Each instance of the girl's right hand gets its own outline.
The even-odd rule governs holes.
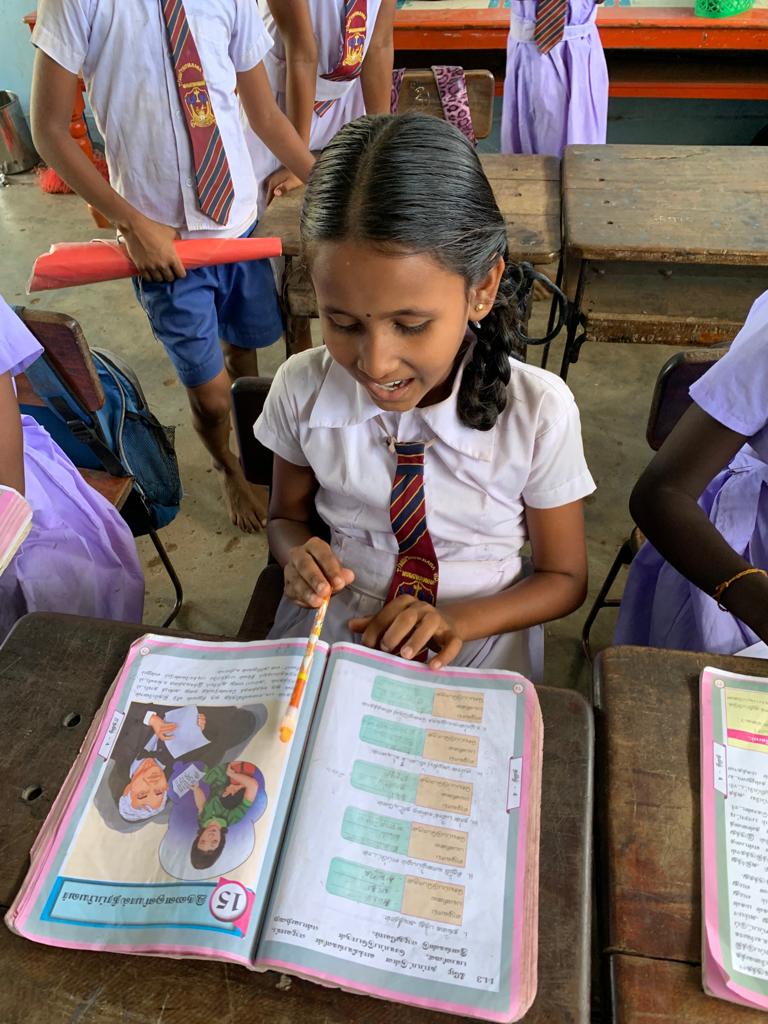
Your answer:
[[[324,598],[343,589],[354,580],[354,573],[341,565],[328,543],[317,537],[312,537],[307,542],[291,549],[288,560],[284,567],[284,594],[292,601],[302,607],[311,608],[318,608]]]

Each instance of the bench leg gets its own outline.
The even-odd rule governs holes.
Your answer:
[[[293,354],[310,349],[312,345],[310,318],[303,316],[294,316],[287,313],[285,334],[286,358]]]
[[[585,319],[581,311],[586,278],[587,260],[580,260],[578,279],[574,299],[569,304],[566,339],[560,373],[561,379],[566,380],[570,364],[577,362],[581,346],[586,339]]]

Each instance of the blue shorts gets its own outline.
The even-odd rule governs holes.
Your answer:
[[[258,260],[210,266],[187,271],[186,277],[172,282],[147,282],[137,277],[133,278],[134,292],[147,315],[156,338],[163,344],[184,387],[193,388],[212,380],[225,367],[220,339],[236,347],[254,349],[269,346],[279,339],[283,331],[283,321],[270,260]]]

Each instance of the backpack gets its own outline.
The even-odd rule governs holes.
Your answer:
[[[31,408],[25,409],[44,426],[75,464],[84,468],[103,470],[114,476],[133,476],[135,480],[134,492],[140,500],[144,514],[128,502],[122,512],[135,537],[148,532],[146,516],[155,530],[172,522],[178,512],[182,496],[182,490],[174,444],[174,428],[163,426],[149,409],[141,386],[133,370],[113,353],[100,349],[91,349],[92,359],[105,396],[104,406],[93,414],[83,408],[53,367],[45,353],[27,368],[25,373],[36,393],[47,402],[47,409]]]

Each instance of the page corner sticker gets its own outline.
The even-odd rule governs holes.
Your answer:
[[[522,757],[509,757],[508,783],[506,805],[506,809],[508,813],[519,808],[521,800],[522,790],[522,771],[523,761]]]
[[[123,720],[125,716],[123,711],[115,710],[107,730],[98,751],[98,756],[107,761],[115,741],[120,731]]]
[[[727,749],[725,745],[718,742],[713,742],[713,760],[714,776],[713,783],[716,791],[727,797]]]

